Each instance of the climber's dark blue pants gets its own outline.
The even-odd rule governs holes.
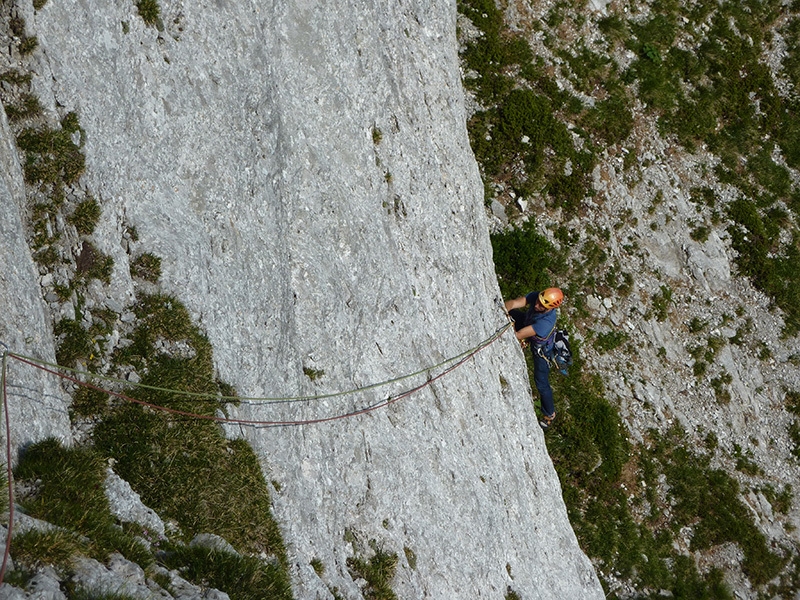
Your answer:
[[[534,383],[540,395],[542,411],[544,415],[550,417],[555,415],[553,392],[549,380],[549,376],[550,368],[548,362],[542,357],[538,355],[536,346],[531,343],[529,347],[533,355],[534,369]],[[518,309],[513,309],[509,313],[515,323],[515,330],[521,329],[524,325],[525,311]]]
[[[535,346],[531,344],[530,348],[533,355],[534,369],[534,382],[541,398],[541,406],[544,415],[549,417],[555,415],[555,411],[553,397],[553,392],[549,380],[549,374],[550,368],[548,362],[542,357],[537,354],[537,350]]]

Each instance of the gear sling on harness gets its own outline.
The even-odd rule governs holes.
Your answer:
[[[550,367],[555,369],[564,375],[568,375],[568,367],[573,364],[572,354],[570,345],[568,331],[557,329],[555,323],[549,333],[545,336],[534,335],[530,339],[532,343],[531,351],[547,362]],[[524,323],[524,314],[517,311],[511,311],[509,315],[515,323],[515,330],[518,326],[517,321],[514,317],[523,317],[519,323]]]

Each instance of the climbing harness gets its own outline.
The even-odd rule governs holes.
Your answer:
[[[569,366],[573,364],[572,352],[569,342],[569,336],[567,330],[555,330],[552,344],[545,346],[540,346],[536,348],[537,355],[544,359],[552,369],[558,370],[562,375],[567,375]]]

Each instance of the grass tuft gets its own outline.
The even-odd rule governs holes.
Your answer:
[[[348,557],[347,566],[353,578],[363,578],[367,583],[364,593],[365,600],[396,600],[398,596],[391,590],[391,582],[394,577],[398,561],[398,555],[394,553],[387,553],[381,549],[373,548],[375,553],[369,560],[359,557]]]
[[[136,0],[136,5],[139,16],[142,18],[146,25],[153,26],[157,25],[160,18],[160,7],[157,0]]]
[[[54,326],[54,334],[60,339],[56,353],[56,359],[58,364],[70,367],[75,365],[77,361],[87,360],[93,355],[94,349],[94,345],[87,330],[82,327],[81,323],[73,319],[63,318]]]
[[[15,471],[15,478],[34,484],[34,494],[21,500],[22,505],[30,515],[54,524],[70,532],[89,537],[86,553],[102,561],[111,553],[117,552],[144,567],[153,562],[152,554],[141,543],[118,528],[115,519],[111,513],[105,493],[105,464],[101,457],[90,448],[65,448],[56,440],[51,438],[35,444],[26,449]]]
[[[157,283],[161,275],[161,258],[151,253],[143,253],[131,262],[130,272],[132,276],[153,283]]]
[[[112,257],[104,254],[100,251],[90,242],[84,241],[82,245],[82,249],[76,261],[77,273],[79,277],[87,281],[92,279],[96,279],[106,284],[110,284],[111,278],[113,271],[114,262]]]
[[[17,136],[17,145],[25,154],[23,169],[25,180],[28,184],[54,184],[60,182],[71,184],[75,183],[82,174],[85,168],[85,159],[80,149],[71,139],[71,132],[65,129],[55,130],[47,128],[36,129],[26,128]]]
[[[89,198],[79,203],[73,212],[67,219],[68,223],[72,224],[76,229],[79,235],[89,235],[93,233],[101,215],[101,209],[95,198]]]
[[[85,417],[100,416],[107,413],[109,396],[107,393],[97,390],[85,387],[80,387],[73,395],[71,407],[71,411],[74,416],[81,417]]]
[[[38,99],[35,95],[25,92],[20,95],[20,102],[6,105],[5,109],[9,122],[14,123],[26,119],[32,118],[40,115],[42,111],[42,107]]]
[[[74,556],[87,553],[88,549],[76,534],[62,529],[55,528],[45,531],[32,529],[22,533],[15,534],[12,538],[11,553],[17,569],[37,569],[49,565],[63,571],[68,570]]]
[[[200,547],[180,545],[167,550],[164,554],[164,563],[170,568],[179,568],[183,577],[197,584],[225,591],[232,600],[261,600],[269,598],[275,600],[290,600],[292,596],[289,580],[285,572],[277,562],[263,561],[255,557],[241,555]]]
[[[36,36],[31,36],[29,37],[24,37],[20,42],[18,49],[21,55],[26,56],[33,53],[33,52],[38,46],[38,40]]]

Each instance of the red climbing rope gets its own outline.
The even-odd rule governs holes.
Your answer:
[[[2,371],[0,371],[0,378],[2,381],[2,400],[5,426],[6,444],[6,461],[8,494],[9,516],[4,554],[0,568],[0,585],[2,585],[10,553],[14,512],[13,475],[11,464],[11,451],[10,420],[8,412],[7,385],[7,361],[8,351],[4,350],[2,360]]]

